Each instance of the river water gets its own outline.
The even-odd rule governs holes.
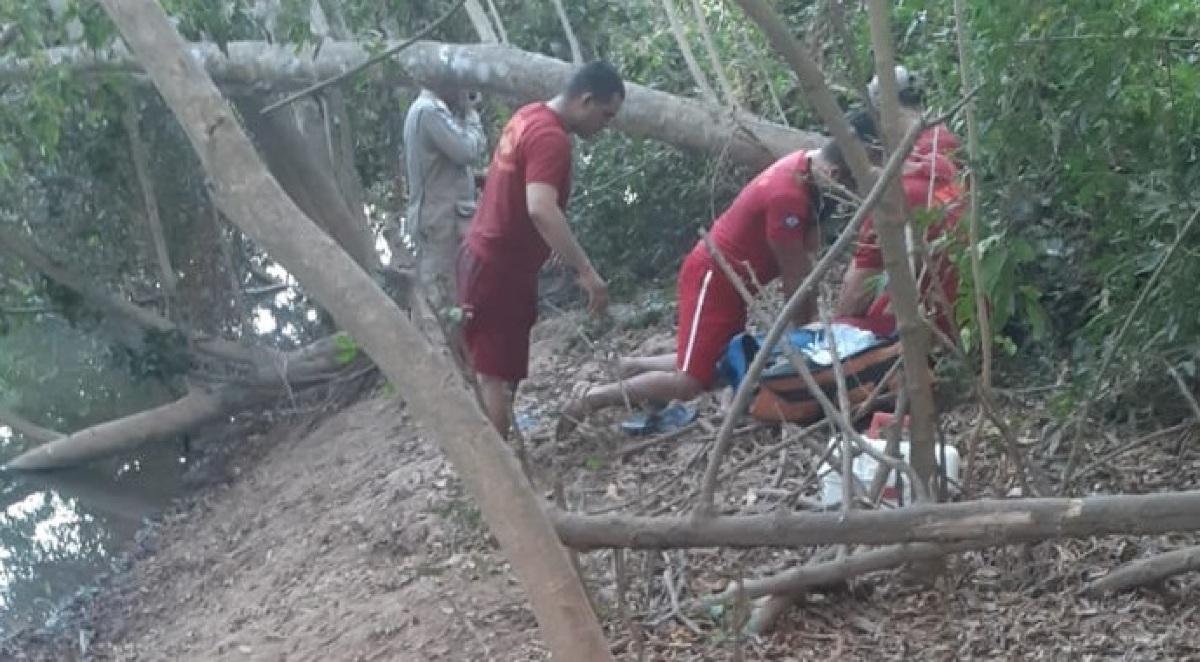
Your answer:
[[[52,621],[57,607],[95,580],[99,574],[111,570],[118,554],[131,543],[146,518],[158,514],[182,491],[181,479],[185,466],[179,443],[161,443],[146,446],[136,454],[68,471],[43,474],[0,473],[0,637],[28,625],[40,626]],[[0,464],[24,450],[6,429],[0,427]]]

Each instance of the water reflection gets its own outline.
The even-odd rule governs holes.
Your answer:
[[[110,567],[113,559],[133,538],[145,518],[156,514],[177,494],[182,469],[175,444],[150,445],[142,454],[71,471],[41,475],[0,475],[0,635],[26,625],[43,625],[59,605]],[[9,457],[13,454],[12,444],[0,434],[0,457]]]

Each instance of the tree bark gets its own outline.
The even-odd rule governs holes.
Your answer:
[[[823,145],[827,138],[815,133],[788,128],[745,113],[737,113],[731,121],[723,109],[627,83],[628,97],[612,127],[633,136],[648,137],[684,148],[719,154],[726,150],[731,161],[754,167],[766,167],[781,153]],[[448,80],[523,102],[548,99],[558,92],[570,73],[571,66],[557,59],[497,45],[457,45],[420,41],[396,56],[402,84]],[[295,49],[292,45],[273,45],[262,42],[228,42],[228,58],[214,43],[188,43],[187,52],[217,80],[242,88],[298,88],[335,75],[369,59],[366,49],[356,42],[326,41],[315,59],[310,48]],[[50,64],[65,66],[79,73],[107,71],[140,72],[141,66],[125,50],[113,49],[96,53],[80,48],[56,48],[42,53]],[[29,60],[0,57],[0,83],[25,81],[45,69]]]
[[[668,20],[669,26],[686,64],[701,94],[701,97],[711,104],[720,105],[720,100],[708,80],[706,75],[695,56],[688,41],[686,30],[674,0],[660,0]]]
[[[890,545],[895,543],[989,541],[997,545],[1055,538],[1118,534],[1151,534],[1200,530],[1200,491],[1144,495],[1101,496],[1084,499],[1048,498],[1007,500],[982,500],[962,503],[918,505],[887,511],[866,511],[724,516],[700,519],[689,517],[639,517],[612,515],[588,515],[556,511],[552,515],[563,542],[580,551],[604,548],[656,549],[710,547],[794,547],[839,544]]]
[[[467,0],[464,4],[464,8],[473,27],[481,42],[488,43],[498,43],[499,39],[489,19],[487,11],[480,5],[478,0]]]
[[[401,392],[415,415],[425,421],[469,489],[530,596],[534,613],[555,659],[588,661],[613,659],[579,579],[546,514],[512,454],[467,391],[445,352],[427,345],[399,309],[359,267],[292,202],[256,154],[227,103],[168,22],[168,18],[153,0],[102,0],[103,5],[182,124],[213,183],[214,196],[228,217],[275,256],[364,348]]]
[[[60,432],[43,427],[25,418],[8,408],[0,407],[0,424],[6,425],[22,435],[26,439],[39,443],[46,443],[63,436]]]
[[[936,431],[936,415],[932,387],[932,373],[928,368],[929,332],[923,321],[919,305],[919,290],[909,262],[905,229],[910,223],[907,201],[898,182],[881,207],[876,229],[888,279],[887,287],[902,343],[902,355],[911,412],[911,464],[926,486],[932,486],[938,467],[935,451]],[[881,90],[880,100],[885,142],[890,151],[897,148],[902,135],[891,32],[890,6],[882,0],[868,0],[872,39],[875,55],[876,70]],[[929,493],[936,496],[937,490],[931,489]]]
[[[1159,582],[1172,576],[1192,571],[1200,570],[1200,546],[1192,546],[1157,555],[1146,559],[1139,559],[1114,570],[1107,575],[1087,586],[1086,592],[1095,595],[1111,594]]]
[[[579,42],[572,27],[564,6],[562,0],[551,0],[554,6],[568,43],[574,65],[583,65],[584,61]]]
[[[241,397],[226,397],[200,389],[192,389],[186,396],[179,400],[123,418],[110,421],[50,441],[16,457],[5,466],[9,470],[30,471],[53,469],[75,465],[124,451],[151,440],[169,438],[213,420],[228,412],[236,403],[251,406]]]
[[[287,107],[264,116],[260,111],[265,104],[257,97],[240,99],[238,106],[247,127],[272,173],[299,207],[349,253],[365,271],[374,272],[381,266],[361,203],[355,210],[342,189],[338,163],[340,149],[331,133],[326,131],[330,126],[319,102],[312,98],[298,100]]]
[[[149,172],[147,148],[141,136],[139,115],[131,94],[127,99],[129,106],[121,115],[130,146],[130,155],[139,189],[142,195],[147,227],[160,276],[163,289],[167,296],[169,310],[176,292],[178,279],[173,268],[159,211],[158,201]]]

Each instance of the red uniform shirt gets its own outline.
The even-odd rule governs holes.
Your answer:
[[[814,247],[804,243],[814,222],[808,177],[809,158],[806,152],[800,151],[782,158],[759,175],[744,188],[732,204],[713,224],[710,234],[715,246],[740,275],[747,276],[747,265],[758,284],[765,284],[775,279],[781,271],[770,245],[794,242],[795,250],[811,251]],[[734,286],[716,265],[702,240],[683,262],[678,279],[678,318],[676,367],[694,378],[706,388],[714,384],[717,377],[716,365],[729,341],[745,327],[746,307]]]
[[[903,167],[901,180],[910,210],[919,213],[926,209],[935,214],[925,232],[926,243],[932,245],[939,238],[954,231],[965,209],[964,191],[958,180],[958,170],[948,156],[958,149],[958,139],[939,124],[923,132]],[[937,322],[940,328],[953,338],[952,309],[957,295],[958,283],[957,271],[943,249],[933,251],[933,264],[926,268],[935,270],[952,310],[938,310]],[[873,225],[873,219],[869,217],[861,228],[853,264],[860,269],[883,269],[883,257]],[[895,319],[890,307],[890,295],[885,290],[869,307],[862,325],[877,333],[890,334],[895,332]],[[935,302],[933,279],[927,274],[920,282],[922,301]]]
[[[532,222],[527,205],[526,186],[532,183],[544,183],[552,186],[557,190],[559,207],[565,210],[571,183],[571,144],[566,129],[558,115],[544,103],[538,102],[521,107],[506,125],[490,165],[486,182],[466,242],[477,256],[487,261],[526,273],[537,272],[548,257],[550,249]]]
[[[758,283],[765,284],[775,279],[781,273],[770,244],[803,240],[814,221],[812,210],[813,204],[807,180],[809,165],[809,153],[801,150],[780,159],[752,180],[740,193],[731,205],[713,224],[710,235],[715,245],[738,272],[744,273],[747,264]],[[694,250],[707,252],[702,241]],[[809,251],[816,246],[804,246]]]

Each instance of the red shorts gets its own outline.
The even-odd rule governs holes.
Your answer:
[[[457,282],[458,300],[466,315],[463,326],[463,339],[473,368],[477,373],[510,382],[516,382],[527,377],[528,370],[530,332],[537,318],[537,272],[518,269],[478,255],[464,242],[459,250],[457,264]]]
[[[685,259],[678,276],[678,319],[676,368],[699,381],[706,389],[712,387],[717,379],[717,365],[730,340],[746,326],[746,309],[744,303],[734,287],[715,264],[702,245]]]

